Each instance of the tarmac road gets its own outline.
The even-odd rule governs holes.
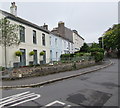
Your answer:
[[[97,106],[112,106],[114,108],[113,106],[119,106],[118,105],[118,89],[120,86],[118,83],[118,60],[116,59],[112,59],[113,63],[114,62],[116,63],[112,65],[111,66],[92,73],[87,74],[73,78],[57,82],[47,85],[35,88],[14,89],[8,90],[2,90],[2,98],[0,102],[0,107],[5,106],[9,106],[9,107],[13,106],[17,106],[17,108],[25,106],[33,106],[38,108],[41,107],[48,107],[50,108],[54,106],[58,106],[61,108],[67,108],[73,106],[73,108],[76,106],[79,106],[79,108],[84,108],[87,106]]]

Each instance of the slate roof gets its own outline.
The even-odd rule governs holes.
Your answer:
[[[49,34],[50,32],[50,31],[43,28],[35,24],[28,21],[17,16],[15,16],[5,11],[1,10],[0,11],[1,11],[3,15],[5,15],[6,18],[10,19],[15,21],[26,25],[34,28],[40,30]]]

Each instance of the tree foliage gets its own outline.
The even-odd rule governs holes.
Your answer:
[[[7,53],[6,55],[7,51],[7,47],[9,47],[13,45],[17,45],[21,42],[20,41],[18,37],[18,34],[19,26],[15,24],[11,24],[10,21],[5,18],[1,19],[0,20],[0,45],[3,45],[4,46],[5,56],[5,66],[7,69]]]
[[[99,48],[100,46],[100,45],[94,42],[93,44],[92,42],[92,46],[89,48]]]
[[[104,48],[107,50],[112,49],[113,50],[117,48],[119,51],[120,49],[120,24],[117,24],[113,25],[113,27],[108,29],[103,35],[103,40]],[[100,46],[102,43],[102,37],[100,37],[99,40]]]
[[[5,18],[3,19],[1,19],[0,22],[0,33],[1,31],[0,35],[1,33],[0,38],[0,44],[2,44],[2,45],[7,47],[8,46],[17,45],[21,42],[20,41],[18,37],[18,32],[19,28],[18,25],[14,24],[11,24],[10,21]]]
[[[85,43],[84,43],[80,50],[80,52],[89,52],[89,46]]]

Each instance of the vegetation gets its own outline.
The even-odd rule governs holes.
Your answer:
[[[19,57],[20,55],[21,57],[22,53],[21,51],[17,51],[16,50],[15,55]]]
[[[28,54],[31,56],[32,56],[36,53],[33,51],[32,51]]]
[[[73,54],[62,54],[61,56],[61,60],[71,60],[75,61],[73,60],[77,61],[78,60],[79,62],[79,59],[83,60],[84,59],[89,60],[94,58],[95,60],[95,62],[99,62],[103,60],[104,56],[104,49],[99,47],[101,46],[100,45],[96,43],[93,43],[92,46],[89,47],[85,42],[84,44],[81,48],[80,51],[78,51]]]
[[[89,52],[89,46],[85,43],[84,43],[79,52]]]
[[[99,38],[99,43],[102,48],[104,46],[104,49],[108,51],[111,50],[112,50],[112,51],[117,49],[118,51],[118,56],[120,53],[120,24],[114,24],[116,25],[112,25],[114,26],[110,28],[103,34],[103,36]],[[103,43],[103,46],[102,45]]]
[[[40,56],[42,56],[46,53],[43,51],[41,53],[40,51]]]
[[[17,25],[15,24],[11,24],[10,21],[5,18],[4,19],[0,19],[0,33],[3,35],[0,35],[0,45],[3,45],[5,50],[5,68],[7,68],[7,47],[9,47],[13,45],[17,45],[21,42],[20,41],[18,37],[18,32],[17,34],[18,30],[19,30]]]
[[[0,66],[0,71],[4,71],[5,69],[5,67]]]
[[[91,47],[90,52],[100,52],[104,53],[104,49],[102,48],[92,48]]]

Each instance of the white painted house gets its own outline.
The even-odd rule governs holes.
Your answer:
[[[74,49],[74,52],[79,51],[81,47],[82,47],[84,43],[84,39],[80,36],[76,30],[73,30],[73,39],[74,47],[73,45]]]
[[[49,63],[50,59],[50,52],[49,35],[49,31],[41,27],[26,20],[19,17],[17,17],[17,8],[15,4],[15,2],[13,2],[11,8],[11,13],[10,13],[0,10],[0,19],[3,18],[7,18],[10,22],[11,24],[15,24],[20,25],[20,29],[18,33],[19,38],[21,42],[19,46],[15,46],[9,47],[7,49],[7,67],[11,67],[24,66],[31,64],[38,64]],[[5,66],[4,57],[5,53],[4,52],[4,47],[0,46],[0,66]],[[22,53],[22,56],[19,57],[15,56],[15,52],[18,51],[19,49]],[[44,51],[45,53],[44,57],[43,55],[43,60],[41,60],[40,53],[40,52]],[[32,56],[31,56],[28,54],[32,51],[33,51],[36,53]]]

